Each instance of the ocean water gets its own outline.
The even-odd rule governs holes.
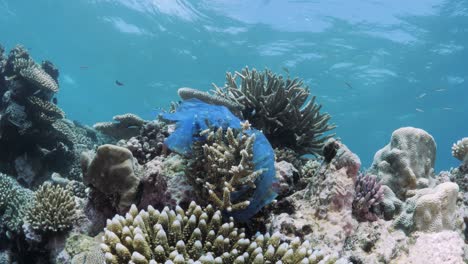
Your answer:
[[[456,0],[418,0],[414,1],[354,0],[343,1],[331,0],[297,1],[241,0],[237,1],[219,0],[76,0],[72,1],[44,0],[0,0],[0,41],[8,50],[19,44],[26,46],[35,60],[49,59],[60,69],[60,91],[57,104],[67,113],[67,118],[91,125],[100,121],[107,121],[117,114],[131,112],[152,120],[157,109],[178,100],[177,89],[184,86],[205,90],[211,89],[211,83],[223,85],[225,72],[239,70],[245,66],[258,69],[268,68],[276,72],[286,74],[284,68],[288,69],[291,76],[303,78],[325,111],[332,115],[332,122],[339,126],[334,130],[347,146],[361,158],[364,167],[370,166],[375,152],[389,142],[392,131],[403,126],[412,126],[424,129],[434,136],[438,146],[436,170],[447,169],[460,163],[451,156],[450,146],[459,139],[468,136],[468,1]],[[115,86],[115,80],[122,82],[124,86]]]

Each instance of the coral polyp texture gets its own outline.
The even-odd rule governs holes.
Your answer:
[[[33,192],[28,189],[22,187],[18,184],[16,180],[9,176],[4,174],[0,173],[0,229],[1,233],[10,232],[17,233],[21,231],[21,227],[23,223],[23,220],[28,210],[32,203],[33,199]]]
[[[195,166],[201,167],[201,172],[194,177],[194,183],[200,186],[201,184],[208,188],[209,197],[224,209],[232,209],[232,205],[236,204],[237,210],[228,213],[239,221],[247,221],[262,208],[271,202],[277,195],[274,187],[277,181],[275,176],[274,157],[274,151],[265,136],[259,131],[249,128],[248,122],[243,122],[235,116],[224,106],[210,105],[196,99],[183,101],[175,113],[162,115],[167,120],[176,122],[176,130],[167,138],[165,142],[169,149],[195,159]],[[199,193],[204,192],[203,188],[198,188]],[[204,176],[200,176],[201,173],[208,173]],[[207,180],[209,184],[202,184]]]
[[[251,239],[247,238],[243,230],[235,227],[233,220],[223,221],[222,214],[211,206],[203,208],[192,202],[186,212],[177,206],[173,211],[166,207],[161,212],[151,207],[139,212],[134,205],[125,216],[116,215],[112,220],[108,220],[101,247],[105,255],[106,263],[110,264],[127,263],[265,263],[317,263],[324,257],[314,251],[308,241],[302,242],[297,238],[289,243],[281,242],[279,233],[271,235],[258,235]]]
[[[44,183],[35,193],[34,206],[29,210],[26,216],[26,220],[31,226],[33,230],[46,233],[63,231],[72,227],[72,223],[76,215],[75,205],[76,206],[74,198],[70,191],[58,185],[53,185],[49,183]]]
[[[456,158],[463,162],[463,163],[468,165],[468,137],[466,137],[459,140],[455,143],[453,144],[452,149],[452,155]]]
[[[241,118],[251,121],[253,127],[262,131],[274,147],[287,147],[301,154],[320,154],[325,141],[334,135],[323,135],[336,127],[329,123],[331,116],[326,113],[320,113],[321,106],[315,102],[315,95],[309,100],[310,94],[309,88],[305,86],[303,81],[299,79],[284,78],[268,70],[261,72],[244,68],[241,72],[227,73],[225,86],[221,88],[216,87],[215,91],[217,95],[242,106]]]
[[[376,176],[368,174],[358,176],[355,187],[355,195],[352,206],[353,210],[353,214],[357,217],[358,220],[362,220],[373,221],[377,220],[377,215],[373,212],[373,208],[379,204],[383,199],[384,190],[381,185],[378,181]]]
[[[204,200],[208,199],[218,208],[230,212],[233,210],[245,209],[250,203],[250,197],[246,196],[242,197],[240,201],[232,201],[231,194],[245,187],[255,189],[255,182],[259,176],[263,173],[263,169],[255,170],[253,160],[253,143],[255,139],[255,135],[247,135],[240,131],[235,132],[229,127],[225,132],[222,127],[217,129],[207,129],[200,132],[200,136],[206,137],[206,141],[200,142],[195,142],[193,147],[194,157],[188,172],[188,177],[192,179],[193,184],[200,195],[200,200]]]

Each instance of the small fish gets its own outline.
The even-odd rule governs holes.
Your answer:
[[[441,109],[445,110],[453,110],[453,108],[449,107],[445,107]]]
[[[289,76],[290,73],[288,69],[289,68],[283,67],[282,68]]]
[[[124,86],[124,83],[121,82],[117,80],[116,79],[115,84],[118,86]]]
[[[347,82],[343,82],[351,89],[353,89],[353,87]]]
[[[86,66],[80,66],[80,69],[88,69],[90,67]]]
[[[41,89],[39,89],[32,94],[35,95],[36,95],[40,93],[41,91]]]
[[[52,100],[53,103],[57,105],[58,101],[57,97],[54,97]]]
[[[446,91],[446,89],[445,89],[437,89],[433,91],[440,92]]]
[[[426,96],[426,93],[424,93],[420,94],[417,98],[418,99],[420,99]]]
[[[414,109],[418,112],[423,112],[425,111],[419,108]]]

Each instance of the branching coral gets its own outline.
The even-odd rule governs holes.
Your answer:
[[[267,70],[263,73],[246,68],[234,74],[226,73],[226,85],[222,88],[216,87],[215,91],[217,95],[243,106],[242,118],[250,121],[254,127],[262,131],[274,147],[287,147],[301,154],[320,154],[324,142],[334,135],[322,135],[336,127],[328,122],[331,117],[328,113],[320,113],[321,105],[315,104],[315,96],[307,101],[310,94],[309,89],[305,87],[303,81],[298,79],[286,79]]]
[[[468,137],[465,137],[453,144],[452,149],[452,155],[456,158],[463,162],[468,164]]]
[[[35,96],[30,96],[25,100],[27,100],[29,108],[35,117],[38,117],[35,119],[49,123],[52,123],[59,119],[60,119],[64,118],[65,114],[64,113],[59,107],[54,104]]]
[[[193,147],[195,155],[187,173],[192,181],[192,185],[196,186],[195,189],[201,197],[201,200],[210,200],[217,208],[228,211],[245,209],[250,203],[249,201],[250,197],[244,195],[241,199],[235,199],[231,200],[231,195],[237,190],[244,188],[248,188],[255,189],[255,181],[261,174],[263,170],[255,170],[253,162],[253,143],[255,139],[255,135],[248,136],[242,132],[236,132],[229,128],[225,131],[221,127],[216,130],[212,129],[207,129],[201,132],[199,136],[207,138],[204,142],[196,142]]]
[[[147,211],[143,210],[139,212],[134,205],[125,217],[116,215],[112,220],[108,220],[101,246],[108,264],[129,263],[223,263],[281,263],[317,263],[317,255],[313,251],[308,241],[302,243],[298,237],[290,243],[281,243],[279,234],[268,235],[259,235],[251,240],[247,238],[243,230],[237,229],[234,225],[232,218],[227,222],[223,222],[221,212],[215,210],[210,205],[204,209],[192,202],[186,212],[179,207],[172,211],[166,207],[161,212],[149,206]]]
[[[355,187],[355,195],[352,206],[353,212],[357,219],[363,221],[373,221],[377,220],[377,215],[374,213],[372,208],[381,202],[383,198],[383,189],[381,185],[377,180],[377,176],[368,174],[358,176]]]
[[[117,122],[104,122],[96,123],[93,127],[104,134],[112,137],[118,139],[128,139],[132,137],[137,136],[139,132],[141,127],[147,122],[134,114],[126,113],[128,114],[118,115],[112,118]]]
[[[0,174],[0,226],[4,231],[8,231],[16,233],[20,231],[23,223],[23,219],[27,211],[33,200],[33,196],[32,191],[22,187],[12,178],[4,174]]]
[[[46,233],[49,232],[57,232],[66,230],[71,227],[76,214],[74,197],[70,191],[58,185],[53,185],[49,183],[44,183],[35,193],[35,198],[34,205],[28,212],[26,216],[26,221],[31,224],[33,230]]]
[[[228,184],[233,173],[248,173],[245,179],[245,185],[239,185],[237,190],[231,194],[230,199],[235,202],[250,200],[248,206],[242,210],[233,211],[229,214],[239,221],[247,221],[277,196],[276,187],[277,180],[275,176],[274,157],[274,151],[266,138],[259,130],[250,129],[250,125],[247,121],[242,122],[224,106],[210,105],[195,99],[183,101],[176,112],[162,115],[164,119],[177,122],[175,131],[166,139],[165,143],[171,150],[189,157],[199,156],[203,160],[205,155],[201,147],[208,138],[210,129],[217,130],[221,128],[218,133],[223,134],[223,140],[213,146],[216,154],[209,159],[219,159],[213,165],[231,172],[226,177]],[[236,167],[240,165],[245,166],[251,154],[249,152],[242,154],[242,146],[236,145],[241,143],[248,138],[254,134],[252,156],[253,170],[249,172],[249,168],[243,172],[239,172],[247,168]],[[213,188],[222,192],[216,196],[228,198],[224,193],[227,187],[227,193],[231,187],[224,185],[225,180],[221,180],[219,185]],[[229,128],[235,133],[228,137],[224,138]],[[228,161],[237,160],[226,167],[221,163]],[[202,144],[198,148],[198,153],[194,153],[195,144]],[[259,176],[249,175],[256,171],[262,171]],[[255,188],[249,183],[249,178],[254,180]],[[223,156],[224,154],[233,155],[237,158]],[[206,178],[196,176],[192,179]],[[210,154],[208,148],[206,154]],[[243,162],[241,156],[245,157]],[[219,144],[220,149],[216,149]],[[204,164],[199,164],[203,168]],[[212,136],[211,140],[216,139]],[[222,204],[230,204],[228,202]]]

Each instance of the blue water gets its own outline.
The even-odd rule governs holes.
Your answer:
[[[170,101],[177,100],[177,88],[183,86],[209,90],[212,82],[223,85],[225,71],[239,70],[244,66],[260,69],[267,67],[276,72],[283,72],[283,67],[288,68],[292,76],[298,76],[304,79],[337,126],[335,133],[362,159],[364,168],[370,166],[375,152],[388,143],[392,131],[402,126],[414,126],[424,129],[435,137],[438,147],[436,170],[446,169],[460,163],[450,153],[451,144],[468,134],[468,1],[418,0],[349,0],[345,1],[321,0],[312,1],[224,0],[78,0],[70,1],[48,0],[0,0],[0,41],[8,50],[18,43],[24,44],[36,60],[49,59],[59,66],[61,90],[58,97],[59,104],[70,118],[88,124],[109,120],[116,114],[132,112],[150,119],[155,108],[168,106]],[[125,86],[115,86],[115,80],[122,82]]]

